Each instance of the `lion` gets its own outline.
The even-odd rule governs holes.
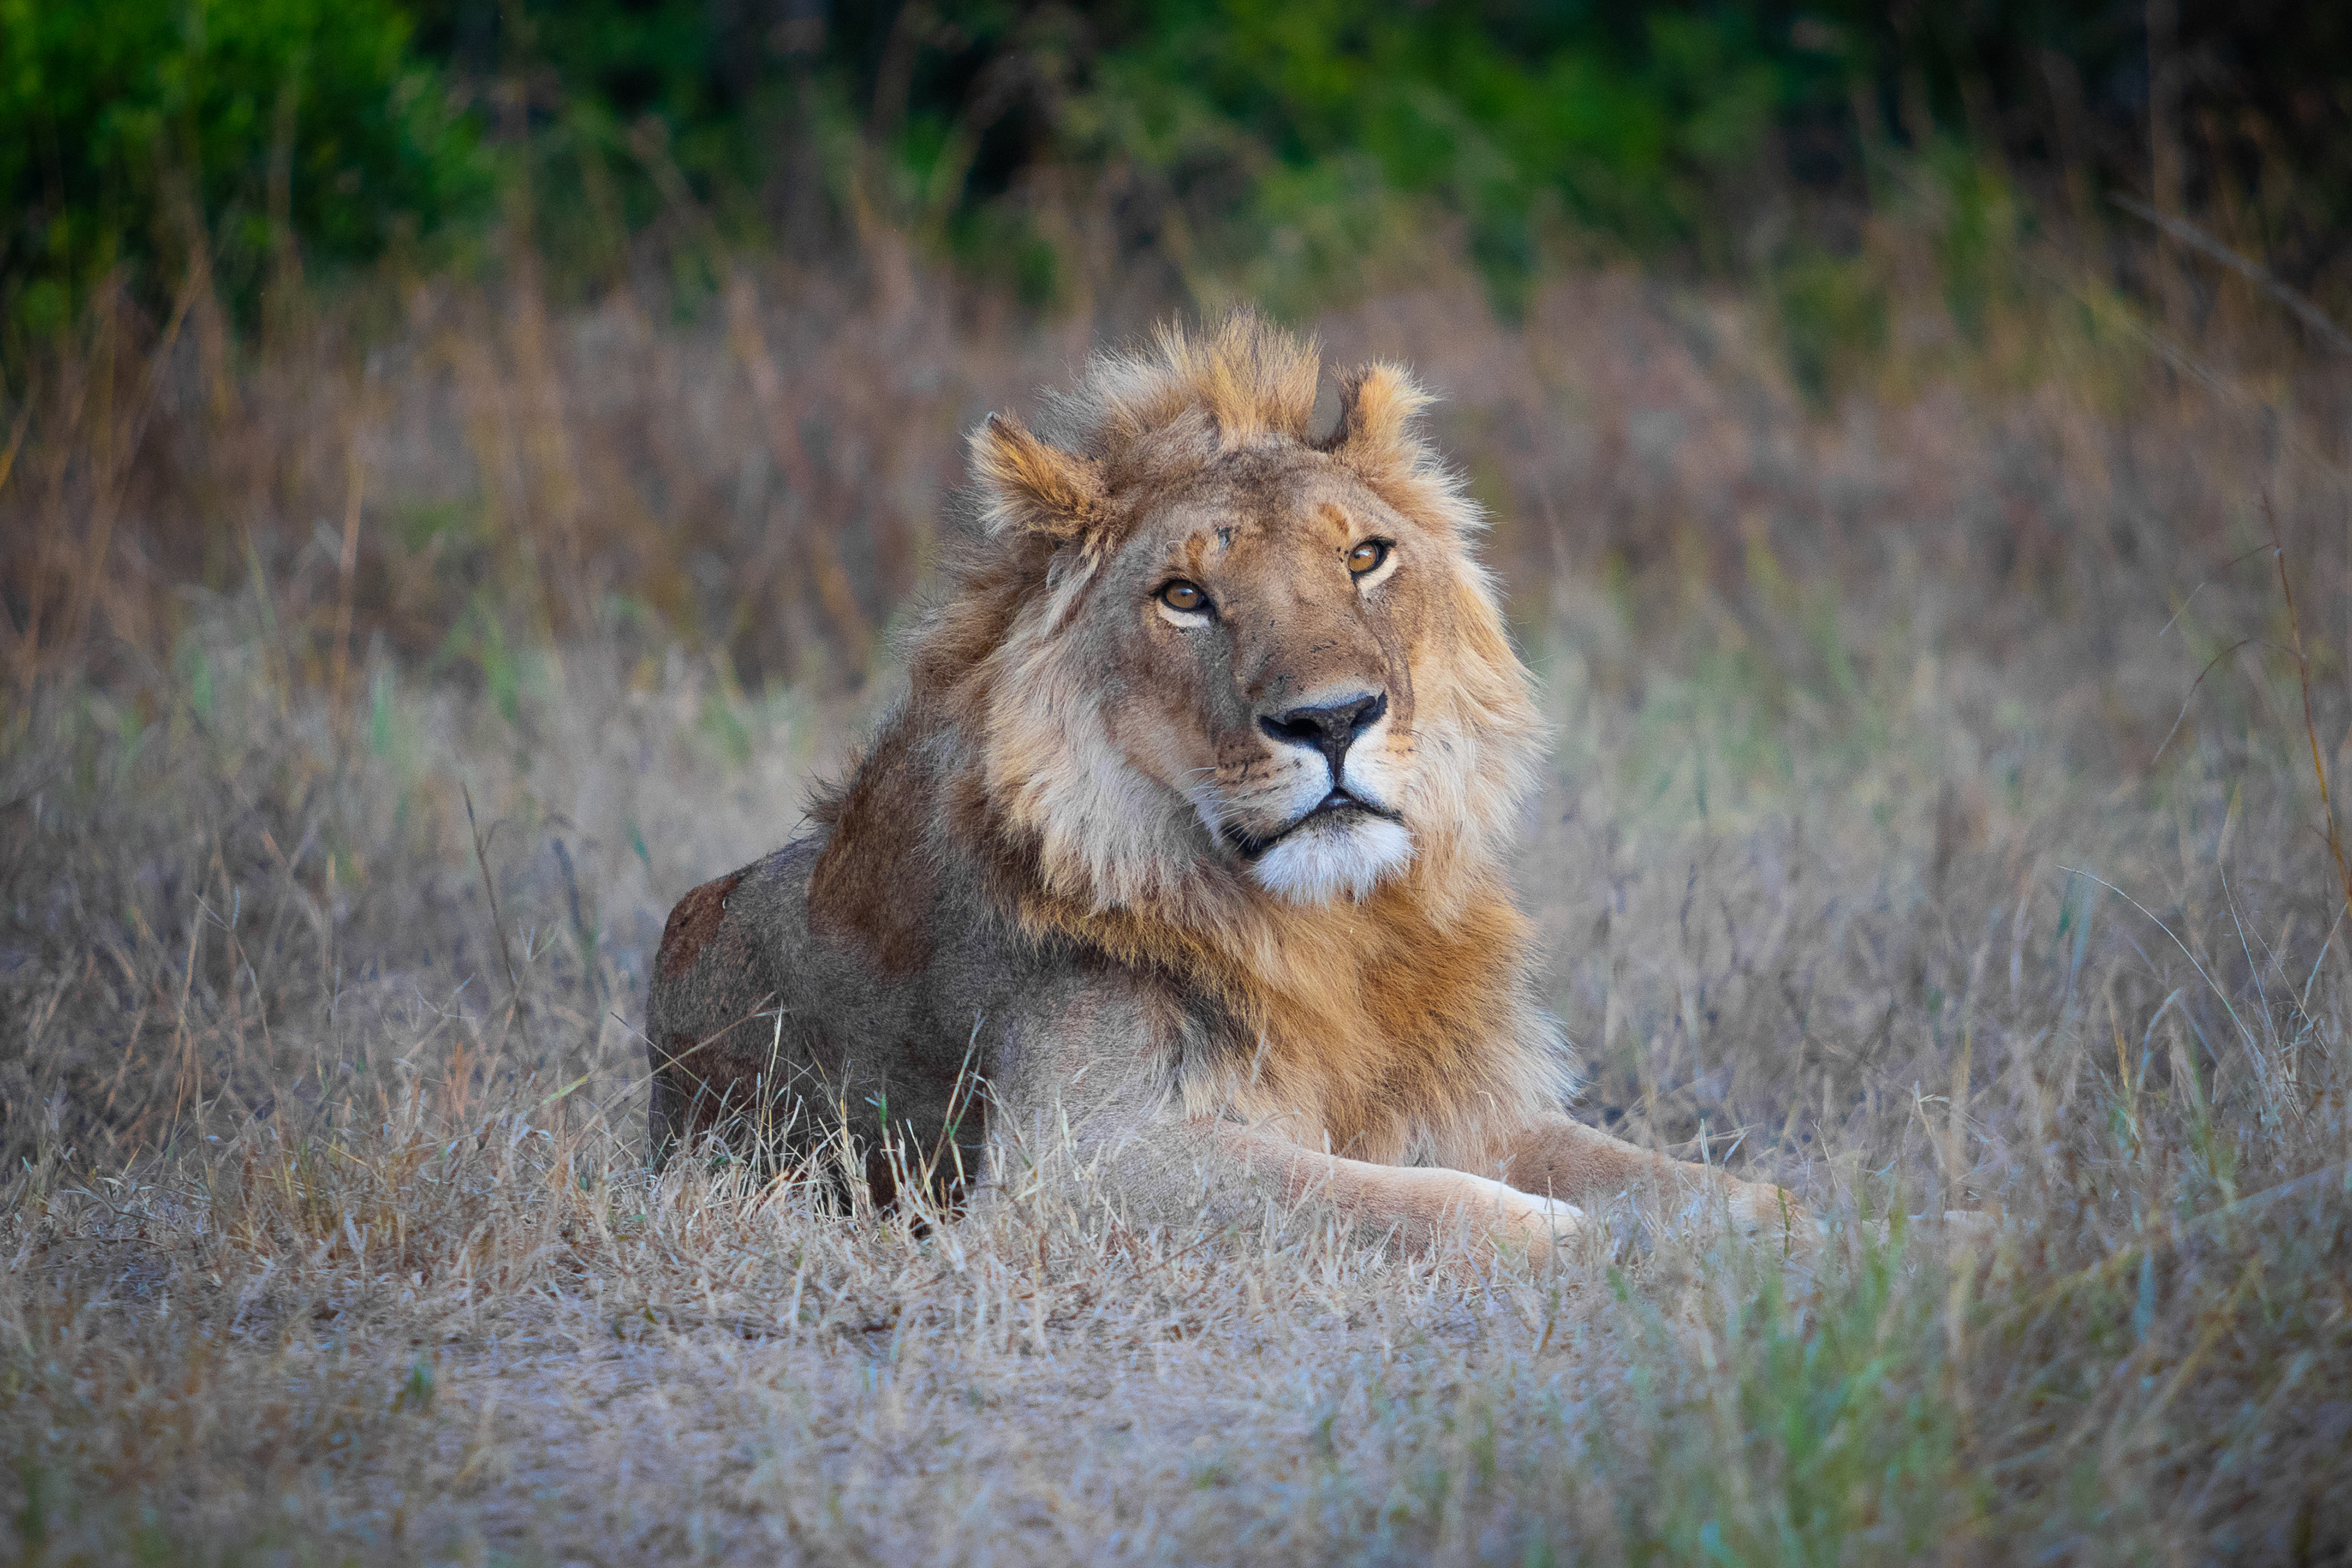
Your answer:
[[[1543,730],[1490,579],[1472,552],[1482,518],[1418,426],[1428,395],[1397,365],[1371,363],[1340,380],[1335,427],[1311,434],[1320,366],[1316,346],[1244,311],[1207,331],[1164,328],[1148,351],[1097,355],[1074,391],[1048,396],[1039,428],[992,415],[969,437],[974,516],[942,574],[950,586],[910,636],[908,691],[843,784],[814,802],[807,835],[680,900],[659,942],[648,1004],[653,1159],[713,1132],[809,1158],[828,1143],[858,1161],[878,1203],[916,1179],[955,1201],[1049,1138],[1105,1173],[1129,1224],[1232,1225],[1269,1205],[1318,1206],[1358,1240],[1425,1253],[1449,1236],[1548,1253],[1625,1194],[1713,1205],[1747,1230],[1795,1226],[1803,1216],[1781,1188],[1662,1157],[1570,1118],[1573,1057],[1535,995],[1530,935],[1505,875],[1517,811],[1537,779]]]

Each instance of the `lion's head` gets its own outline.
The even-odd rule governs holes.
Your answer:
[[[1402,883],[1441,910],[1491,877],[1500,834],[1530,778],[1537,724],[1526,671],[1508,647],[1491,584],[1469,552],[1477,512],[1413,428],[1426,396],[1397,367],[1374,363],[1343,379],[1336,428],[1319,439],[1309,431],[1319,369],[1314,347],[1244,312],[1202,336],[1166,329],[1148,353],[1097,357],[1076,391],[1050,399],[1039,436],[1012,418],[992,417],[971,439],[986,538],[919,658],[917,679],[956,690],[984,754],[982,769],[991,816],[1031,837],[1047,890],[1097,910],[1211,918],[1240,900],[1320,906]]]

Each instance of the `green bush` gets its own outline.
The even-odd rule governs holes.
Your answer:
[[[1649,258],[1687,250],[1717,262],[1790,107],[1843,101],[1845,61],[1790,45],[1787,24],[1753,6],[1562,7],[1515,0],[1450,0],[1372,8],[1337,0],[1133,0],[1084,10],[1028,0],[917,0],[904,6],[715,6],[707,0],[537,0],[499,8],[494,30],[456,0],[416,0],[422,38],[462,70],[537,73],[558,106],[535,134],[541,239],[551,253],[576,258],[604,242],[572,232],[582,221],[641,229],[667,212],[632,141],[646,129],[730,239],[823,250],[811,213],[849,192],[944,247],[965,268],[1042,300],[1062,269],[1038,204],[1105,193],[1131,250],[1150,251],[1213,292],[1238,289],[1297,306],[1348,289],[1389,244],[1439,226],[1454,231],[1507,301],[1554,232],[1574,231]]]
[[[1369,207],[1399,195],[1430,203],[1465,225],[1470,252],[1506,298],[1534,266],[1545,222],[1559,218],[1645,253],[1711,242],[1730,182],[1764,154],[1777,112],[1818,88],[1827,68],[1763,42],[1741,11],[1654,12],[1622,23],[1590,12],[1478,5],[1446,0],[1423,6],[1369,9],[1338,0],[1165,0],[1106,53],[1071,130],[1083,155],[1128,159],[1157,171],[1174,186],[1229,179],[1231,150],[1238,141],[1255,153],[1247,231],[1220,237],[1241,247],[1265,233],[1297,235],[1297,271],[1310,286],[1363,247],[1371,215],[1351,224],[1333,214],[1334,201]]]
[[[149,299],[169,295],[199,235],[207,237],[225,291],[248,308],[275,260],[289,257],[328,267],[372,259],[406,237],[425,237],[481,205],[489,187],[486,158],[433,68],[412,52],[407,16],[386,0],[0,0],[0,287],[9,320],[37,332],[63,323],[81,294],[116,268]]]

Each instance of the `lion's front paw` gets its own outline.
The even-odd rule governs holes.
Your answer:
[[[1547,1253],[1591,1223],[1583,1209],[1567,1202],[1519,1191],[1497,1183],[1496,1208],[1502,1232],[1534,1254]]]
[[[1733,1226],[1741,1235],[1782,1240],[1793,1244],[1809,1244],[1818,1239],[1821,1227],[1815,1217],[1784,1189],[1769,1184],[1733,1182],[1727,1205]]]

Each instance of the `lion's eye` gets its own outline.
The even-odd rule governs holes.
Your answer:
[[[1369,540],[1356,545],[1347,554],[1348,568],[1353,575],[1360,577],[1377,569],[1387,559],[1391,547],[1385,541]]]
[[[1164,585],[1158,595],[1162,603],[1172,609],[1183,612],[1197,612],[1208,607],[1208,597],[1198,585],[1188,581],[1177,580]]]

